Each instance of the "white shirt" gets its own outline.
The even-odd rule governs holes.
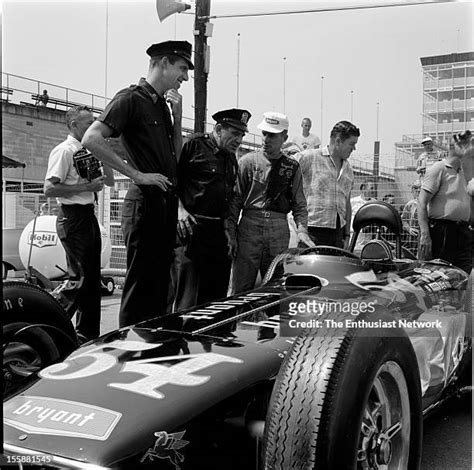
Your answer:
[[[291,141],[292,142],[296,144],[303,150],[310,149],[314,149],[318,148],[321,144],[320,138],[312,133],[308,133],[310,134],[306,138],[302,135],[295,136]]]
[[[73,154],[77,151],[82,148],[82,144],[77,139],[70,135],[68,135],[67,139],[52,150],[49,157],[47,173],[45,179],[48,180],[54,177],[59,179],[59,182],[66,185],[73,185],[89,182],[85,179],[80,177],[75,168],[73,162]],[[90,191],[86,191],[65,197],[58,197],[56,198],[59,205],[79,204],[84,205],[94,203],[94,193]]]

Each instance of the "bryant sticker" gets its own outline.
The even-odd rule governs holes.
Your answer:
[[[100,407],[72,401],[53,398],[34,396],[17,396],[4,403],[4,423],[27,433],[75,437],[99,440],[106,440],[112,432],[122,415],[121,413]]]

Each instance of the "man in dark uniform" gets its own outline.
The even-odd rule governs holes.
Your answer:
[[[170,269],[176,233],[178,199],[177,190],[177,162],[182,143],[181,125],[182,119],[182,97],[177,91],[183,81],[188,81],[188,70],[194,68],[191,59],[191,44],[185,41],[168,41],[150,46],[146,51],[150,58],[148,73],[146,79],[142,78],[137,85],[119,91],[83,138],[83,144],[100,159],[132,180],[123,205],[122,226],[127,252],[127,271],[123,291],[119,322],[120,327],[136,323],[166,313],[167,295],[170,278]],[[115,153],[105,139],[122,136],[122,141],[128,153],[126,162]],[[171,105],[172,116],[166,103]]]
[[[174,310],[178,311],[202,303],[224,297],[227,293],[230,275],[232,247],[226,234],[226,220],[229,215],[229,205],[232,200],[237,173],[236,152],[247,129],[247,124],[251,114],[244,109],[229,109],[217,112],[212,116],[216,123],[212,134],[194,134],[184,145],[180,157],[178,173],[180,204],[178,227],[179,245],[175,251],[175,294]]]

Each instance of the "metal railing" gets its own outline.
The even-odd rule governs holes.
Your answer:
[[[40,81],[13,74],[2,72],[2,100],[8,102],[19,104],[36,106],[39,103],[37,99],[32,98],[32,95],[41,95],[45,89],[48,95],[52,101],[62,101],[63,103],[55,103],[54,108],[60,107],[66,109],[69,107],[81,104],[88,106],[97,114],[101,112],[110,100],[110,98],[103,96],[53,84],[49,82]],[[261,145],[261,136],[247,132],[242,146],[247,147],[254,148]],[[187,134],[193,133],[194,125],[194,119],[187,117],[183,117],[183,132]],[[211,131],[214,125],[213,123],[206,122],[206,131]]]

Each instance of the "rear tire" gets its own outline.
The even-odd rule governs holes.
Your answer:
[[[272,394],[265,430],[263,459],[265,469],[303,469],[332,470],[381,468],[403,470],[420,468],[422,430],[422,418],[420,380],[415,353],[407,336],[402,329],[388,329],[370,330],[370,337],[364,329],[319,330],[316,334],[299,336],[284,361]],[[371,314],[370,321],[377,319],[392,320],[388,314]]]

